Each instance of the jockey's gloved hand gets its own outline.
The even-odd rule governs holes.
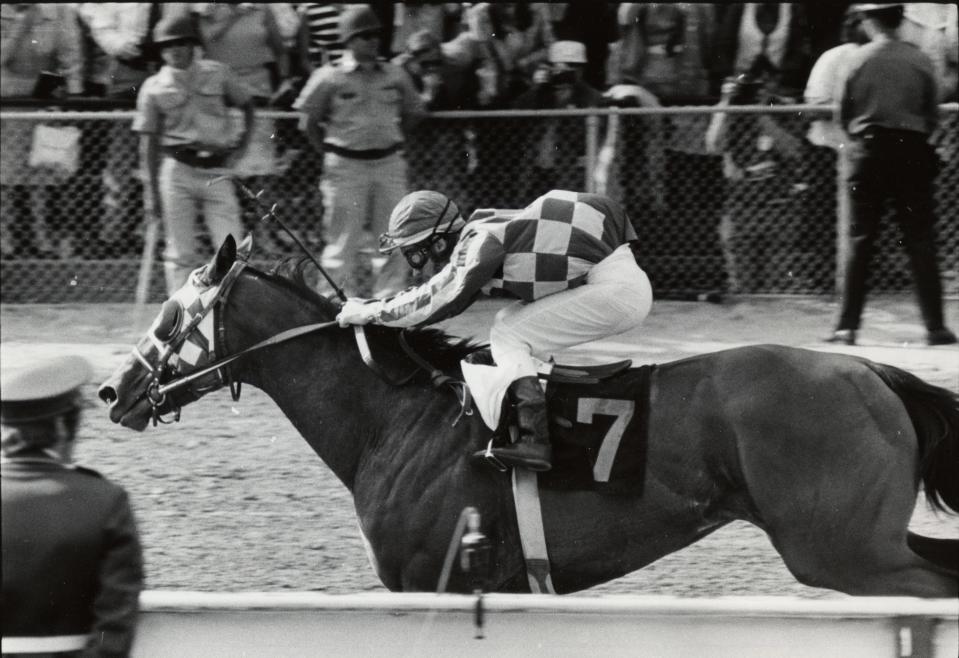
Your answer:
[[[369,323],[373,320],[375,313],[374,300],[370,300],[359,298],[349,298],[343,305],[336,318],[336,320],[342,328],[352,325],[364,325]]]

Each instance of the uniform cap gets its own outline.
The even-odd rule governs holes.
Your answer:
[[[585,45],[582,42],[564,40],[554,42],[549,49],[548,55],[550,63],[586,64],[587,62]]]
[[[21,367],[4,368],[0,377],[0,424],[11,425],[33,422],[66,413],[81,406],[80,387],[92,377],[92,368],[86,360],[76,355],[46,359]]]
[[[192,22],[188,16],[179,15],[174,17],[159,21],[154,28],[153,35],[153,41],[155,45],[161,46],[165,43],[188,40],[198,44],[200,41]]]
[[[418,243],[428,238],[435,233],[445,233],[458,231],[466,224],[457,205],[444,194],[427,190],[419,190],[411,193],[402,198],[391,213],[388,231],[380,237],[380,252],[387,254],[398,248]]]
[[[364,32],[377,31],[382,30],[382,25],[374,12],[368,7],[364,5],[357,5],[346,8],[340,15],[338,25],[341,43],[345,44],[353,37]]]

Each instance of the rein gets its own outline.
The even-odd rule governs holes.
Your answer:
[[[246,348],[234,354],[220,359],[197,371],[180,377],[158,387],[157,391],[161,396],[178,389],[210,373],[218,370],[252,352],[330,327],[338,326],[338,322],[332,321],[304,325],[286,330]]]

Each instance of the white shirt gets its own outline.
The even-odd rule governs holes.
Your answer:
[[[851,56],[860,46],[854,43],[846,43],[823,52],[814,65],[808,77],[804,95],[805,102],[811,104],[833,104],[838,103],[848,73]],[[841,149],[848,137],[835,120],[823,120],[813,121],[806,136],[810,143],[819,146],[826,146],[835,150]]]

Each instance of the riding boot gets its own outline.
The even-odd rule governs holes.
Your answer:
[[[510,401],[516,406],[519,434],[518,441],[506,446],[491,449],[492,454],[505,464],[524,467],[533,471],[548,471],[551,467],[552,448],[549,439],[545,396],[537,377],[527,376],[516,380],[510,384],[508,392]]]

